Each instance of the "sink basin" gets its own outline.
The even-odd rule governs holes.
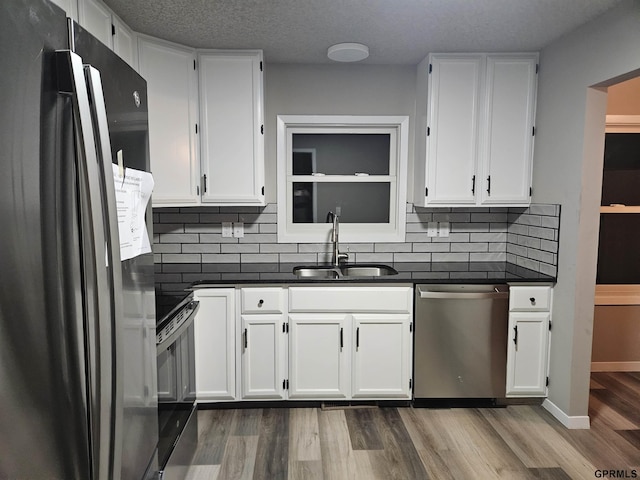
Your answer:
[[[379,276],[396,275],[398,272],[391,267],[384,265],[350,265],[341,267],[341,269],[343,276],[352,277],[372,276],[376,277]]]
[[[300,278],[333,279],[361,277],[377,277],[391,275],[396,275],[398,272],[390,266],[384,265],[378,265],[352,264],[339,267],[325,266],[301,266],[293,268],[293,273]]]
[[[328,267],[322,267],[312,266],[310,267],[295,267],[293,271],[295,275],[301,278],[312,278],[331,279],[335,279],[340,277],[341,273],[338,268]]]

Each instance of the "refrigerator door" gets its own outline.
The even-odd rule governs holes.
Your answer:
[[[58,71],[58,56],[53,52],[67,47],[67,24],[63,11],[43,0],[11,0],[0,2],[0,136],[3,172],[0,178],[0,368],[0,478],[50,479],[54,478],[95,479],[92,450],[94,443],[90,436],[89,384],[87,377],[85,315],[88,303],[84,297],[86,280],[83,276],[82,221],[77,199],[80,195],[76,162],[72,96],[58,94],[58,77],[67,75]]]
[[[122,478],[142,479],[154,474],[158,468],[155,456],[158,440],[157,395],[157,363],[155,353],[155,308],[153,255],[149,253],[121,262],[122,284],[123,318],[118,330],[118,351],[117,360],[118,380],[122,387]],[[108,123],[108,139],[103,145],[110,143],[111,154],[103,156],[105,166],[111,169],[111,163],[121,162],[124,167],[149,171],[148,125],[146,82],[130,66],[78,25],[73,23],[73,37],[74,51],[81,56],[85,64],[90,64],[99,74],[106,107],[106,119],[98,119],[97,124],[100,128],[100,135],[104,137],[105,129],[104,125]],[[152,234],[152,213],[150,203],[146,215],[148,234]]]

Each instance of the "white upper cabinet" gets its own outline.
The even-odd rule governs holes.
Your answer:
[[[442,206],[501,205],[522,206],[530,204],[531,167],[532,163],[538,53],[524,54],[431,54],[418,67],[418,86],[415,180],[415,204],[419,206]]]
[[[118,55],[138,72],[137,35],[108,8],[104,3],[99,0],[78,0],[77,7],[77,12],[78,23],[89,32]],[[55,0],[60,2],[73,3],[73,0]]]
[[[200,198],[199,173],[196,132],[198,115],[197,92],[197,77],[195,69],[195,50],[186,48],[141,35],[138,41],[140,74],[146,79],[149,109],[149,134],[151,169],[154,179],[153,206],[198,205]]]
[[[79,24],[109,48],[113,49],[112,13],[107,6],[98,0],[79,0],[78,8],[79,10]]]
[[[137,36],[127,25],[114,15],[112,18],[113,26],[113,51],[137,71],[139,71],[138,56]]]
[[[430,101],[428,106],[427,159],[427,187],[421,191],[430,204],[465,204],[474,203],[474,179],[478,147],[478,125],[480,102],[479,98],[482,66],[479,56],[434,57],[431,63]]]
[[[55,4],[61,8],[66,12],[66,15],[76,21],[78,20],[78,4],[77,0],[50,0]]]
[[[207,204],[224,205],[264,205],[264,161],[263,114],[262,51],[243,51],[205,50],[198,53],[201,130],[201,158],[203,185],[202,202]]]
[[[534,122],[537,78],[536,67],[538,59],[537,54],[511,56],[505,55],[487,56],[484,118],[481,124],[481,137],[480,164],[482,168],[482,180],[484,184],[480,192],[482,204],[526,204],[530,203],[531,170],[533,154]]]

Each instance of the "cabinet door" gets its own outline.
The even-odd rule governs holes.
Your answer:
[[[537,54],[532,54],[527,56],[487,56],[487,63],[484,118],[482,122],[481,135],[482,140],[481,155],[482,172],[480,193],[482,204],[528,205],[530,201],[531,173],[533,150],[535,105],[537,78],[536,70]]]
[[[149,134],[151,170],[155,184],[152,200],[154,206],[168,206],[193,205],[199,203],[199,169],[197,159],[196,139],[197,109],[197,77],[194,69],[195,61],[195,51],[152,39],[141,35],[138,39],[140,74],[146,79],[149,110]]]
[[[79,8],[79,24],[100,41],[111,49],[113,49],[112,19],[111,12],[100,0],[79,0],[78,6]]]
[[[77,0],[50,0],[57,5],[65,11],[66,15],[76,21],[78,21],[78,4]]]
[[[196,387],[198,401],[219,400],[234,400],[236,396],[235,379],[235,293],[234,289],[203,289],[195,291],[195,299],[200,301],[200,308],[194,320]]]
[[[550,316],[549,312],[511,312],[509,316],[509,330],[510,334],[507,352],[507,396],[545,396],[547,390],[546,386],[548,355],[549,325]]]
[[[352,358],[352,398],[410,398],[411,364],[411,334],[410,330],[411,320],[411,315],[359,315],[353,315],[354,323],[354,337],[352,341],[354,348]]]
[[[284,315],[242,315],[242,392],[243,398],[276,399],[283,399],[285,391],[283,384],[287,377],[286,350],[286,333],[284,329]]]
[[[429,102],[427,117],[427,125],[429,133],[426,138],[427,181],[426,204],[470,205],[475,203],[475,177],[478,147],[478,131],[482,61],[482,55],[432,55],[430,63],[430,71],[428,84]]]
[[[317,399],[344,399],[349,397],[349,361],[350,329],[346,327],[349,316],[342,314],[297,314],[289,316],[289,398],[294,399],[312,398]]]
[[[114,30],[113,41],[113,48],[114,52],[129,64],[133,68],[138,72],[138,56],[137,37],[133,31],[117,17],[113,16],[113,26]]]
[[[201,160],[204,180],[203,203],[223,205],[264,205],[264,154],[262,124],[263,120],[262,91],[262,51],[234,52],[217,51],[199,54],[200,97],[202,129],[201,138]]]

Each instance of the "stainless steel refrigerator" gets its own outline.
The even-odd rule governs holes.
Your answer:
[[[0,479],[48,479],[99,480],[151,478],[157,471],[157,396],[153,256],[147,253],[121,263],[112,166],[119,151],[126,167],[149,171],[146,82],[113,53],[75,25],[68,23],[63,11],[45,0],[3,0],[0,4],[0,286]],[[146,211],[148,234],[152,233],[150,205]]]

